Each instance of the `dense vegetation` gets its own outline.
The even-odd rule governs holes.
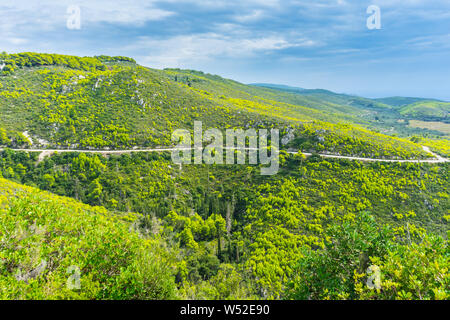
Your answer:
[[[19,132],[13,131],[8,131],[2,128],[0,128],[0,146],[4,146],[12,148],[24,148],[28,147],[32,144],[31,143],[26,136]]]
[[[400,113],[405,116],[416,119],[418,118],[429,121],[438,120],[442,121],[447,122],[449,121],[450,107],[450,103],[445,102],[427,101],[421,101],[405,106],[400,109]]]
[[[392,97],[373,99],[375,100],[388,105],[397,107],[401,107],[418,102],[425,101],[439,101],[437,100],[433,100],[424,98],[410,97],[403,97],[395,96],[397,97]]]
[[[287,287],[286,297],[292,299],[387,299],[410,300],[429,299],[446,300],[450,298],[449,288],[450,284],[450,277],[448,273],[449,259],[448,241],[436,236],[424,235],[415,243],[410,237],[398,237],[389,226],[381,227],[377,225],[372,216],[363,213],[353,221],[334,226],[329,231],[329,239],[323,251],[304,250],[304,255],[293,269],[293,276]]]
[[[0,179],[0,234],[1,238],[0,265],[0,299],[166,299],[175,297],[176,288],[171,269],[170,256],[161,242],[155,239],[144,239],[129,228],[129,224],[136,218],[132,215],[119,217],[110,214],[103,208],[91,207],[79,203],[71,199],[59,197]]]
[[[87,70],[85,71],[100,69],[105,69],[105,67],[98,59],[87,57],[82,58],[74,56],[70,56],[53,54],[40,54],[25,52],[27,53],[10,54],[2,53],[0,57],[4,65],[2,72],[5,75],[12,74],[18,68],[38,66],[49,66],[54,65],[65,66],[74,69]]]
[[[15,62],[19,68],[12,75],[0,77],[0,109],[2,116],[0,127],[12,131],[20,132],[27,131],[35,145],[48,145],[65,148],[121,148],[166,146],[171,144],[171,133],[178,128],[192,128],[194,119],[201,119],[206,127],[214,127],[224,129],[238,127],[277,127],[286,132],[290,127],[299,138],[299,144],[291,147],[308,151],[321,151],[360,156],[406,158],[426,157],[421,148],[408,140],[390,137],[369,131],[361,127],[327,122],[346,117],[344,109],[339,113],[334,109],[317,109],[286,103],[272,92],[199,72],[171,70],[159,71],[140,67],[122,57],[110,58],[79,58],[56,55],[18,54],[5,56]],[[109,61],[107,68],[97,68],[105,65],[100,61]]]
[[[425,158],[421,144],[448,156],[448,141],[438,134],[405,128],[388,135],[373,131],[398,121],[394,106],[321,90],[301,91],[249,86],[198,71],[173,69],[153,70],[136,65],[133,59],[122,57],[83,58],[25,53],[1,56],[14,69],[4,70],[0,80],[0,146],[5,147],[0,156],[0,299],[165,299],[169,298],[220,299],[450,299],[448,242],[450,211],[448,162],[439,164],[364,162],[322,158],[316,152],[383,158]],[[169,153],[146,152],[106,155],[73,152],[55,153],[51,157],[39,158],[39,153],[10,150],[33,147],[125,149],[171,145],[170,134],[176,128],[192,129],[194,119],[203,121],[206,128],[279,128],[286,141],[280,155],[280,172],[273,176],[260,176],[259,165],[173,165]],[[80,289],[66,286],[74,271],[80,272]],[[302,153],[288,154],[287,149],[313,152],[307,159]],[[380,278],[376,280],[368,270],[379,270]],[[379,289],[366,285],[372,281],[379,285]]]
[[[363,211],[373,212],[379,224],[392,226],[397,235],[410,234],[419,239],[427,230],[445,237],[448,230],[449,185],[448,166],[405,164],[364,164],[342,160],[327,161],[316,158],[304,159],[301,155],[283,156],[282,171],[269,181],[260,176],[256,167],[214,166],[199,166],[171,167],[168,155],[137,153],[106,158],[95,155],[64,153],[47,158],[35,166],[37,154],[7,151],[2,152],[1,165],[3,176],[59,194],[76,198],[93,205],[102,205],[115,212],[140,212],[142,216],[137,223],[142,234],[157,234],[182,253],[177,276],[180,291],[192,298],[230,297],[214,291],[210,280],[225,276],[218,272],[224,268],[235,275],[238,284],[244,277],[246,288],[236,287],[231,296],[247,297],[280,298],[294,267],[306,249],[321,250],[326,247],[328,236],[327,229],[343,222],[351,222]]]
[[[436,122],[448,123],[448,114],[450,111],[450,103],[441,101],[421,98],[401,97],[392,97],[377,99],[369,99],[356,96],[335,93],[330,91],[318,89],[312,90],[275,85],[265,84],[258,84],[257,86],[265,88],[278,100],[295,104],[299,104],[332,113],[335,120],[344,121],[359,124],[377,132],[392,136],[410,137],[415,135],[427,138],[431,138],[435,137],[440,139],[449,133],[439,127]],[[409,126],[411,120],[418,120],[427,124],[420,127]],[[345,117],[341,114],[345,112]]]

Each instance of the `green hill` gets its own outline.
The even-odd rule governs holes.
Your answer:
[[[20,136],[19,142],[26,141],[21,134],[27,132],[35,145],[47,145],[62,148],[121,148],[167,146],[171,144],[171,133],[178,128],[192,129],[194,120],[201,119],[206,127],[214,127],[223,129],[237,127],[277,127],[281,129],[294,128],[299,144],[290,146],[307,151],[326,151],[350,155],[406,158],[427,157],[419,146],[409,141],[390,137],[370,131],[355,124],[356,107],[338,105],[331,103],[323,104],[322,100],[302,106],[295,96],[284,95],[275,90],[246,85],[219,77],[189,70],[156,70],[138,66],[130,59],[121,57],[109,58],[84,58],[28,53],[2,56],[11,67],[0,76],[0,127],[13,135]],[[7,145],[19,145],[13,141]]]
[[[5,299],[28,299],[69,298],[79,299],[168,298],[176,296],[193,299],[260,298],[264,299],[281,298],[293,294],[304,281],[298,278],[296,267],[313,259],[312,252],[324,252],[332,241],[338,243],[350,233],[353,251],[349,251],[344,242],[334,253],[346,267],[329,274],[348,279],[348,288],[338,287],[320,291],[323,298],[350,293],[352,298],[364,298],[366,291],[357,294],[352,288],[366,281],[364,271],[369,265],[369,260],[359,261],[362,256],[373,257],[385,271],[387,287],[392,280],[407,293],[416,294],[416,286],[407,273],[395,273],[392,268],[407,266],[427,275],[431,280],[420,285],[422,297],[445,299],[448,276],[440,278],[448,266],[448,243],[426,233],[431,232],[444,236],[448,231],[448,165],[390,164],[364,164],[342,160],[303,159],[300,155],[293,156],[283,155],[281,173],[268,179],[259,175],[257,168],[250,166],[188,166],[172,169],[167,158],[141,154],[125,155],[106,158],[95,155],[73,154],[56,155],[38,164],[21,152],[3,151],[1,155],[1,171],[3,175],[93,204],[107,206],[111,212],[99,207],[93,207],[0,179],[0,231],[3,236],[0,270],[1,297]],[[81,290],[67,289],[67,268],[78,265],[81,272]],[[378,225],[359,225],[361,213],[371,211]],[[394,287],[374,297],[390,299],[401,297]],[[389,227],[391,232],[378,239],[378,231]],[[345,277],[355,272],[363,273],[360,278]],[[138,210],[143,216],[120,213]],[[320,288],[321,279],[309,279]],[[286,293],[290,281],[298,282]],[[336,234],[334,228],[347,228]],[[420,256],[423,262],[412,262]]]
[[[223,126],[227,123],[253,123],[261,118],[255,114],[250,118],[247,113],[231,112],[225,105],[218,105],[201,93],[190,89],[186,86],[174,83],[157,71],[144,68],[129,62],[124,63],[115,61],[104,64],[95,58],[91,58],[95,67],[80,68],[75,65],[54,64],[46,66],[39,64],[17,68],[13,73],[0,78],[1,96],[0,109],[3,116],[0,126],[8,130],[29,131],[34,141],[45,140],[51,145],[64,147],[73,146],[84,148],[91,147],[95,148],[170,145],[170,133],[176,128],[191,126],[195,118],[200,118],[210,126]],[[102,67],[97,67],[98,62]]]
[[[428,145],[443,153],[448,152],[448,140],[432,137],[415,136],[412,140],[385,135],[367,128],[383,121],[383,127],[399,120],[396,108],[365,106],[366,100],[319,90],[302,95],[297,92],[247,85],[198,71],[173,69],[159,70],[140,67],[131,58],[98,56],[91,58],[26,53],[1,56],[8,66],[0,76],[0,269],[0,299],[413,299],[450,299],[448,242],[449,230],[449,163],[375,162],[328,158],[316,154],[306,157],[300,152],[287,153],[286,149],[367,157],[414,158],[427,157],[420,144]],[[261,176],[260,165],[174,165],[168,152],[134,152],[123,154],[95,154],[83,152],[57,152],[41,159],[39,153],[8,149],[36,147],[115,149],[142,147],[169,146],[171,131],[180,128],[192,129],[194,120],[202,120],[205,127],[230,128],[280,128],[283,136],[290,138],[280,153],[278,175]],[[366,270],[379,266],[382,290],[371,290],[366,284],[370,277]],[[79,270],[80,286],[76,282]]]
[[[192,88],[203,90],[209,93],[215,100],[231,102],[233,108],[243,109],[253,113],[262,114],[277,119],[281,119],[294,126],[301,122],[300,130],[296,130],[297,143],[289,144],[294,148],[312,151],[328,151],[333,153],[388,156],[414,154],[418,156],[421,151],[415,148],[405,140],[387,136],[368,130],[362,124],[369,125],[362,115],[368,112],[357,107],[330,102],[314,97],[303,97],[298,94],[275,89],[242,84],[232,80],[224,79],[218,76],[191,70],[167,69],[164,71],[173,79],[187,84]],[[386,150],[386,146],[394,146],[404,150],[392,151]],[[381,110],[387,109],[380,105]],[[323,143],[317,142],[323,139]]]
[[[386,98],[378,98],[373,100],[375,100],[385,104],[397,107],[402,107],[411,104],[419,102],[428,101],[434,101],[438,102],[438,100],[421,98],[411,97],[388,97]]]
[[[305,101],[317,101],[322,104],[329,104],[334,105],[336,109],[342,108],[341,112],[349,113],[358,116],[362,110],[381,109],[390,109],[389,105],[379,102],[374,99],[369,99],[352,95],[342,94],[336,93],[328,90],[320,89],[307,89],[269,84],[253,84],[256,86],[269,88],[289,93],[293,93],[297,96],[302,96]],[[358,121],[355,118],[354,121]]]
[[[400,109],[400,113],[404,116],[415,119],[431,121],[440,121],[448,122],[450,118],[450,103],[446,102],[428,101],[422,101],[411,104],[405,106]]]
[[[26,187],[0,178],[0,233],[1,237],[0,262],[0,299],[16,300],[31,299],[167,299],[175,298],[176,290],[173,276],[170,271],[170,263],[169,255],[157,240],[144,239],[135,232],[130,230],[131,223],[136,219],[136,215],[117,216],[110,213],[101,207],[91,207],[68,198],[59,197],[30,187]]]
[[[408,122],[404,121],[405,116],[409,119],[415,120],[436,121],[448,121],[448,103],[437,100],[420,98],[400,97],[393,97],[377,99],[370,99],[349,95],[336,93],[328,90],[318,89],[306,89],[274,84],[253,84],[256,86],[279,92],[274,99],[295,104],[296,103],[309,106],[316,109],[325,111],[332,115],[336,121],[349,123],[353,125],[362,126],[370,130],[383,133],[389,135],[398,135],[404,137],[408,137],[420,135],[427,137],[431,135],[442,135],[442,132],[433,128],[432,123],[428,126],[422,126],[425,130],[420,130],[415,126],[408,126]]]

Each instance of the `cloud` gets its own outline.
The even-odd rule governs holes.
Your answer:
[[[122,0],[116,1],[102,0],[90,1],[86,0],[81,2],[81,7],[83,11],[83,15],[88,22],[101,23],[101,22],[125,24],[134,24],[141,25],[149,21],[155,21],[162,20],[175,14],[175,12],[170,11],[158,8],[154,6],[151,1],[134,0]]]
[[[415,47],[423,49],[438,48],[450,48],[450,34],[440,34],[442,35],[424,36],[418,37],[405,41],[406,44]]]
[[[146,0],[77,0],[61,0],[57,1],[49,0],[30,1],[2,0],[0,15],[1,18],[7,18],[8,12],[14,12],[14,20],[8,23],[21,25],[25,20],[27,24],[39,27],[51,25],[56,28],[61,26],[68,16],[67,9],[71,6],[78,6],[81,10],[81,18],[83,23],[104,23],[134,24],[141,25],[147,21],[154,21],[164,19],[176,13],[156,7],[155,2]]]
[[[395,7],[399,8],[412,7],[423,7],[427,8],[434,7],[440,7],[444,8],[449,6],[449,2],[446,0],[372,0],[373,4],[375,4],[386,8]]]
[[[28,39],[12,37],[5,37],[7,38],[3,38],[3,40],[8,42],[14,45],[19,45],[24,44],[28,42]]]
[[[238,22],[242,23],[255,21],[259,20],[264,17],[264,11],[262,10],[255,10],[251,12],[252,13],[242,15],[238,15],[233,18]]]
[[[136,43],[126,49],[138,50],[142,52],[151,52],[143,58],[144,62],[153,67],[179,67],[187,63],[191,63],[220,58],[248,58],[256,55],[260,53],[277,51],[297,47],[309,47],[317,45],[314,41],[307,39],[301,39],[295,42],[290,42],[283,38],[275,35],[255,38],[235,38],[214,33],[181,36],[176,36],[172,38],[157,40],[147,37],[143,37]]]

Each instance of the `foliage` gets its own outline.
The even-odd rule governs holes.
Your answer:
[[[364,274],[370,264],[370,257],[385,255],[390,245],[389,240],[391,236],[388,229],[379,229],[372,216],[363,213],[352,222],[346,221],[341,225],[333,225],[327,232],[327,241],[323,250],[305,250],[298,264],[293,269],[292,277],[287,287],[286,296],[290,299],[357,299],[354,279],[355,273]]]
[[[441,120],[445,121],[448,120],[450,111],[450,103],[446,102],[432,101],[421,101],[405,106],[400,109],[400,113],[405,116],[413,118],[426,120],[430,121],[437,120]]]
[[[142,239],[134,232],[129,232],[128,224],[107,212],[104,208],[87,206],[67,198],[62,198],[27,187],[22,187],[1,178],[0,183],[0,234],[2,238],[0,256],[0,299],[166,299],[175,297],[176,290],[167,253],[157,239]],[[80,270],[80,287],[69,287],[66,283],[72,283],[71,274],[75,270]]]
[[[322,90],[286,91],[246,85],[198,71],[173,69],[155,70],[138,66],[132,58],[100,56],[89,58],[27,53],[0,56],[7,66],[0,78],[0,176],[9,180],[0,179],[1,286],[0,298],[147,299],[179,298],[198,299],[278,299],[282,298],[347,299],[448,299],[448,252],[446,238],[449,228],[448,163],[435,164],[366,162],[322,158],[318,152],[374,158],[415,159],[430,157],[420,146],[425,145],[442,154],[448,154],[446,138],[430,131],[408,128],[407,121],[399,123],[399,109],[368,99],[336,94]],[[79,152],[56,152],[47,157],[7,148],[124,149],[171,146],[171,131],[181,128],[192,129],[194,120],[202,120],[204,128],[279,128],[284,141],[280,155],[280,170],[276,176],[260,176],[258,165],[173,165],[169,153],[118,151],[103,155]],[[376,264],[383,272],[383,291],[371,291],[365,285],[367,265]],[[80,267],[82,290],[66,289],[67,268],[73,265]],[[307,158],[298,150],[315,154]]]
[[[171,135],[172,131],[179,128],[192,128],[194,120],[201,119],[205,128],[278,128],[286,135],[288,129],[295,132],[297,140],[288,145],[293,148],[351,155],[393,158],[414,158],[427,156],[419,146],[408,140],[390,137],[370,131],[358,126],[352,126],[357,120],[346,118],[347,110],[336,107],[330,116],[331,109],[320,108],[321,103],[305,106],[298,105],[298,101],[284,102],[282,94],[276,94],[266,89],[243,85],[233,81],[199,72],[168,69],[163,71],[139,67],[131,58],[98,56],[93,58],[31,53],[4,54],[2,59],[11,62],[16,71],[11,75],[0,77],[0,111],[3,115],[0,126],[11,131],[29,131],[33,144],[61,148],[96,149],[168,146],[172,144]],[[338,118],[346,124],[334,123]]]
[[[66,66],[73,69],[79,69],[88,71],[98,69],[104,69],[103,64],[98,59],[87,57],[80,58],[80,57],[55,54],[49,54],[26,52],[13,54],[2,54],[0,57],[10,69],[8,70],[3,69],[3,73],[7,74],[13,72],[16,68],[21,67],[47,66],[54,65]]]
[[[426,234],[416,241],[398,242],[389,228],[377,226],[374,219],[370,215],[364,214],[358,217],[355,224],[346,222],[341,225],[331,227],[328,233],[329,240],[323,250],[307,250],[294,268],[293,276],[289,283],[285,292],[286,297],[290,299],[437,299],[443,300],[450,298],[448,269],[450,265],[448,240]]]

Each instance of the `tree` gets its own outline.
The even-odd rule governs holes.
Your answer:
[[[97,179],[93,180],[89,185],[88,190],[87,200],[88,200],[90,204],[99,204],[101,203],[101,199],[103,188],[99,181],[98,177]]]
[[[370,257],[383,257],[392,246],[391,241],[393,237],[392,232],[388,227],[379,227],[372,216],[367,213],[361,213],[354,222],[345,222],[340,225],[333,225],[328,232],[328,240],[323,250],[305,250],[304,255],[293,268],[292,279],[288,284],[285,293],[286,298],[291,299],[356,299],[358,295],[354,279],[355,273],[364,274],[371,263]]]

